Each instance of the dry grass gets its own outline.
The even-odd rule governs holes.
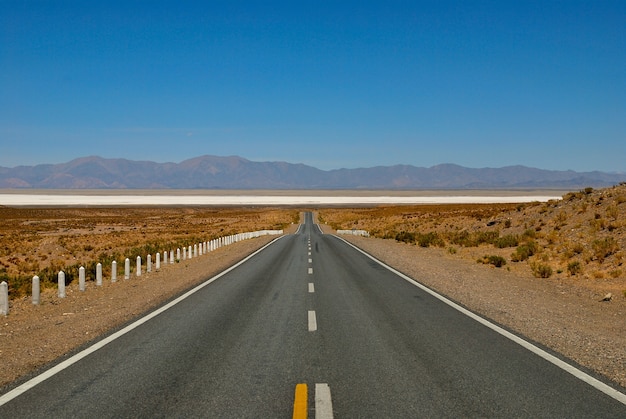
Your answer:
[[[473,260],[483,260],[486,253],[506,258],[506,269],[525,270],[541,278],[569,276],[588,279],[623,278],[626,243],[626,183],[595,191],[591,188],[566,194],[562,199],[543,203],[513,204],[430,205],[340,209],[320,209],[320,219],[335,229],[361,229],[369,231],[372,236],[414,243],[423,247],[433,246],[449,248],[450,253]]]
[[[266,229],[280,229],[298,221],[298,211],[289,209],[233,208],[90,208],[20,209],[0,207],[0,280],[8,281],[10,298],[30,293],[32,275],[39,275],[43,287],[54,287],[58,270],[65,270],[68,283],[77,278],[78,266],[85,266],[88,279],[94,279],[96,263],[102,262],[105,276],[109,274],[111,261],[116,260],[120,267],[126,257],[133,258],[157,252],[195,244],[236,233]]]

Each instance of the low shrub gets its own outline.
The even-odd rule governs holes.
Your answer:
[[[511,256],[512,261],[517,262],[528,260],[532,256],[537,252],[538,246],[536,242],[531,240],[524,244],[517,247],[515,251]]]
[[[503,266],[507,263],[505,258],[497,255],[485,255],[485,256],[477,261],[478,263],[489,264],[490,264],[498,268]]]
[[[517,235],[513,235],[509,234],[498,238],[494,241],[494,246],[498,248],[505,248],[518,246],[519,242],[519,238]]]
[[[594,240],[591,245],[592,247],[594,258],[600,262],[605,261],[603,260],[619,250],[619,245],[616,239],[612,237],[605,237],[607,238]]]
[[[548,278],[552,276],[553,272],[552,268],[549,265],[538,263],[531,265],[531,269],[533,273],[534,276],[540,278]]]
[[[431,232],[423,234],[418,233],[416,239],[417,242],[420,247],[428,247],[432,245],[440,247],[443,247],[444,241],[440,238],[438,234],[434,232]]]
[[[580,262],[578,261],[573,261],[568,264],[567,269],[570,276],[573,276],[582,272],[582,266]]]
[[[395,240],[399,242],[403,242],[411,244],[411,243],[415,243],[415,234],[410,232],[401,231],[401,232],[396,234],[395,239]]]
[[[471,232],[471,233],[465,230],[464,231],[449,233],[448,239],[451,243],[465,247],[476,247],[482,244],[492,244],[498,239],[499,235],[499,231],[483,231]]]

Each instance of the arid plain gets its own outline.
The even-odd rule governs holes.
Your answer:
[[[312,207],[327,233],[339,229],[363,229],[372,233],[370,238],[352,237],[348,239],[395,267],[475,311],[525,335],[622,386],[626,385],[626,336],[626,276],[623,265],[626,234],[626,185],[572,192],[546,202],[495,204],[402,205],[377,205],[350,207]],[[0,276],[10,284],[11,313],[2,319],[0,330],[0,355],[4,361],[0,383],[5,385],[70,352],[187,289],[268,242],[270,238],[253,239],[224,248],[200,258],[169,266],[142,278],[96,287],[91,273],[96,262],[118,260],[118,267],[124,258],[167,250],[239,232],[283,228],[292,233],[304,208],[290,207],[151,207],[80,208],[22,208],[0,207]],[[68,299],[57,299],[54,281],[57,270],[76,271],[81,265],[89,268],[87,292],[77,292],[77,274],[70,274]],[[40,307],[30,304],[30,277],[39,274],[46,285]]]

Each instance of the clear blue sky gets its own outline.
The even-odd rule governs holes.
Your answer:
[[[626,1],[382,1],[378,2],[236,1],[5,1],[0,2],[0,166],[63,162],[86,155],[175,162],[204,154],[237,155],[253,160],[304,163],[325,169],[404,164],[428,167],[441,163],[454,163],[469,167],[499,167],[518,164],[548,169],[626,171]]]

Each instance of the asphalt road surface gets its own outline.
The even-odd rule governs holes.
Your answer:
[[[297,233],[280,238],[233,269],[158,314],[88,354],[70,360],[69,365],[25,391],[20,388],[0,399],[0,418],[44,418],[79,417],[102,418],[139,417],[282,418],[304,416],[324,418],[509,417],[626,417],[626,405],[617,398],[610,396],[415,286],[335,236],[322,234],[308,213]]]

